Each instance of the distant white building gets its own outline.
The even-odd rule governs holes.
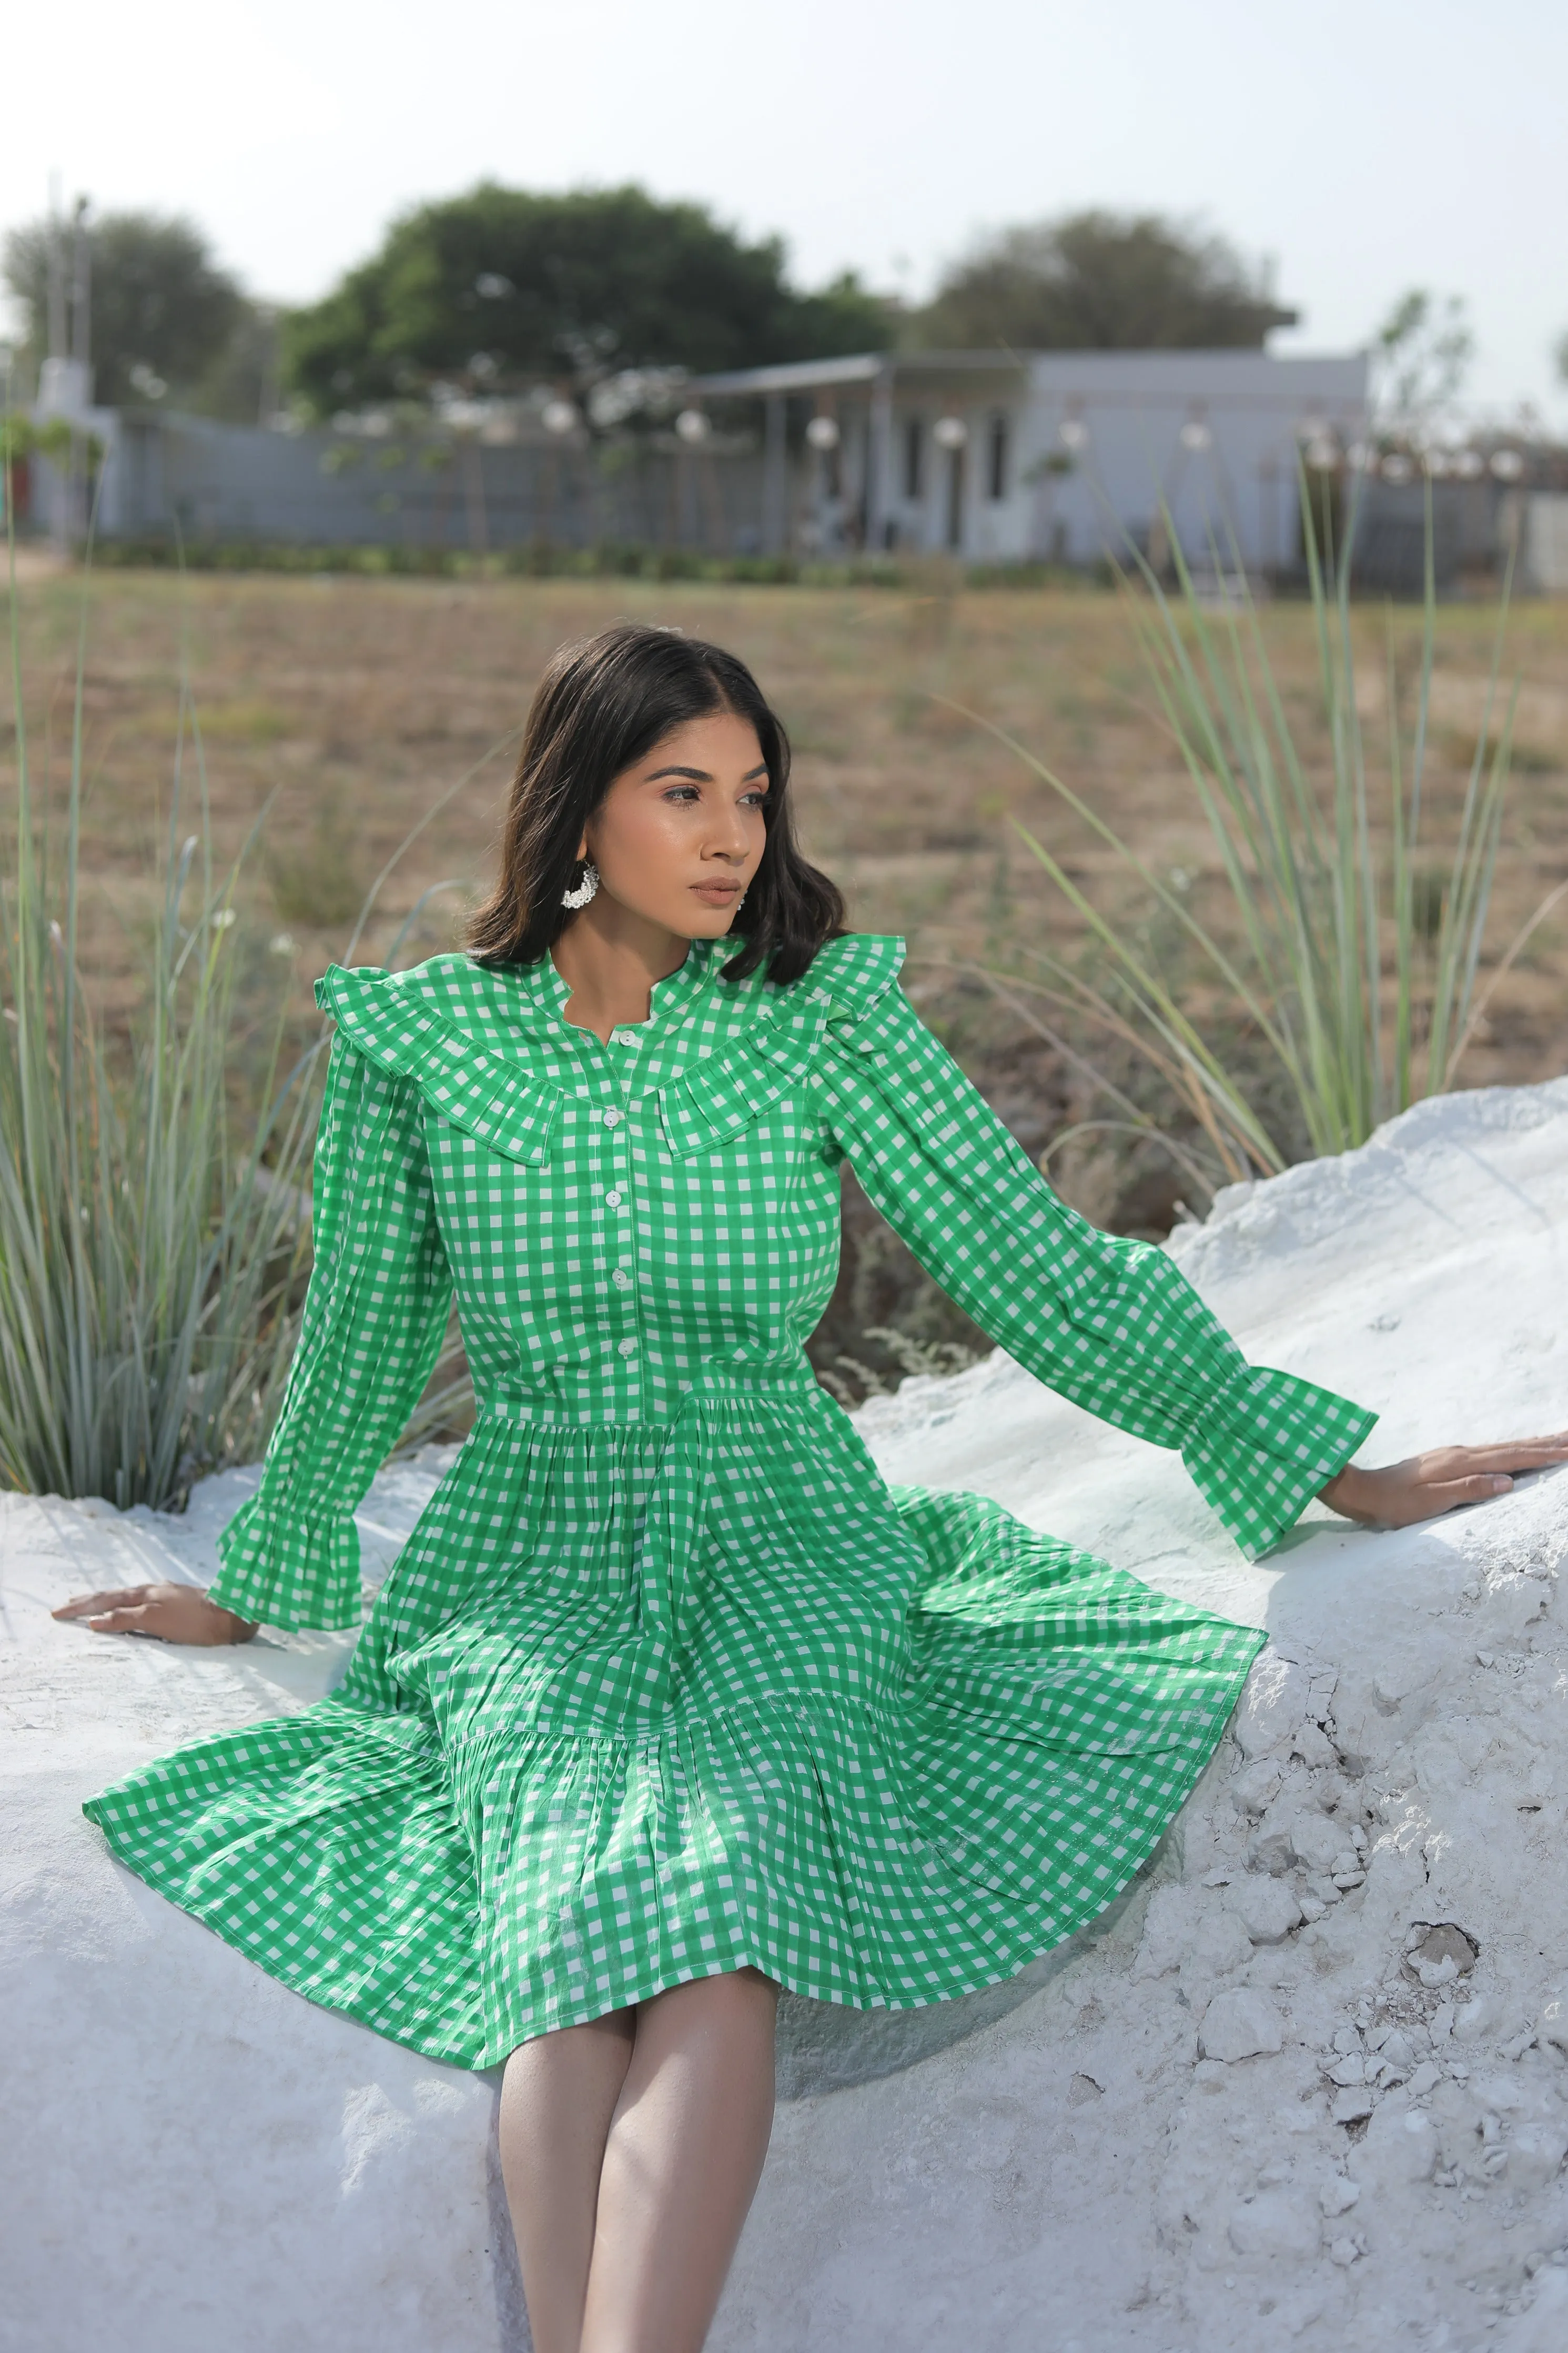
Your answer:
[[[704,399],[758,398],[764,412],[763,547],[769,549],[948,550],[970,562],[1083,564],[1158,540],[1163,502],[1191,560],[1270,573],[1291,565],[1300,545],[1299,449],[1316,444],[1325,461],[1363,438],[1367,426],[1368,355],[1296,358],[1226,350],[1026,353],[945,352],[864,355],[698,378],[690,389]],[[794,454],[791,409],[807,408],[805,467]]]
[[[78,427],[100,468],[95,502],[99,534],[209,544],[384,545],[435,554],[622,545],[721,556],[946,551],[970,564],[1049,562],[1081,567],[1139,547],[1162,556],[1163,507],[1194,567],[1289,575],[1300,560],[1299,462],[1303,450],[1343,487],[1345,454],[1368,438],[1368,355],[1281,359],[1259,351],[874,353],[710,375],[687,385],[688,411],[659,430],[602,442],[567,403],[564,430],[438,437],[331,429],[294,434],[142,409],[119,413],[90,406],[88,372],[74,362],[49,362],[36,414]],[[1423,486],[1378,480],[1358,527],[1358,568],[1370,584],[1418,591],[1422,574]],[[87,523],[86,454],[78,471],[34,460],[34,521],[63,539],[79,539]],[[1451,506],[1462,488],[1479,515],[1465,542],[1490,550],[1498,482],[1442,486]],[[1440,514],[1439,576],[1466,535]],[[1555,539],[1542,581],[1562,568]]]

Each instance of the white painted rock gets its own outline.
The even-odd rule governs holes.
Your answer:
[[[1568,1858],[1555,1791],[1568,1790],[1568,1646],[1554,1593],[1568,1539],[1568,1479],[1540,1477],[1496,1504],[1393,1536],[1358,1531],[1316,1507],[1269,1560],[1246,1564],[1204,1509],[1174,1459],[1095,1423],[996,1356],[952,1381],[914,1380],[858,1418],[889,1476],[966,1485],[1178,1593],[1271,1630],[1284,1656],[1248,1699],[1253,1764],[1227,1741],[1153,1868],[1090,1936],[975,2001],[869,2017],[786,2005],[774,2143],[709,2353],[999,2353],[1076,2344],[1085,2353],[1379,2353],[1391,2343],[1554,2353],[1568,2340],[1568,2274],[1538,2257],[1568,2243],[1568,2065],[1557,2046],[1568,1944]],[[46,1616],[67,1591],[212,1564],[211,1536],[246,1486],[240,1474],[201,1492],[184,1523],[12,1497],[0,1504],[6,1646],[0,1653],[0,1768],[8,1781],[0,1862],[0,2195],[5,2218],[5,2339],[27,2353],[274,2353],[296,2346],[371,2353],[517,2353],[526,2341],[493,2159],[494,2084],[423,2063],[287,1993],[114,1867],[77,1809],[87,1790],[185,1736],[305,1703],[342,1669],[341,1638],[300,1638],[225,1655],[99,1640]],[[1369,1456],[1568,1422],[1568,1082],[1422,1105],[1362,1151],[1242,1191],[1173,1249],[1254,1358],[1313,1376],[1383,1412]],[[1289,1831],[1304,1806],[1364,1847],[1364,1869],[1310,1891]],[[389,1550],[436,1475],[436,1461],[378,1481],[361,1522]],[[1202,2059],[1183,1982],[1226,1961],[1203,2021],[1205,2043],[1250,2014],[1252,2057],[1223,2066]],[[1404,1957],[1447,1923],[1474,1965],[1428,1987]],[[1276,1875],[1248,1867],[1248,1841],[1283,1808]],[[1359,2052],[1363,2084],[1335,2087],[1325,2071]],[[1309,1917],[1239,1953],[1293,1904]],[[1336,2125],[1330,2099],[1361,2102],[1366,2114]]]
[[[1255,1944],[1277,1945],[1302,1921],[1302,1909],[1290,1887],[1279,1879],[1249,1873],[1229,1890],[1227,1903]]]
[[[1199,2031],[1199,2046],[1204,2056],[1218,2061],[1234,2062],[1282,2050],[1283,2030],[1279,2011],[1266,1995],[1250,1988],[1227,1989],[1216,1994],[1206,2010]]]
[[[1296,1821],[1301,1802],[1295,1788],[1286,1788],[1268,1804],[1251,1836],[1247,1851],[1247,1859],[1252,1867],[1262,1873],[1278,1874],[1287,1872],[1296,1859],[1294,1838]]]
[[[1227,1792],[1234,1805],[1249,1815],[1261,1815],[1278,1794],[1281,1785],[1282,1770],[1279,1759],[1266,1757],[1253,1762],[1231,1781]]]
[[[1267,1651],[1253,1666],[1236,1715],[1233,1732],[1244,1755],[1250,1762],[1286,1747],[1303,1722],[1310,1682],[1304,1666]]]
[[[1562,2353],[1568,2337],[1568,2271],[1552,2264],[1536,2272],[1528,2309],[1507,2322],[1493,2340],[1499,2353]]]
[[[1238,2254],[1274,2260],[1303,2262],[1319,2253],[1322,2236],[1321,2216],[1311,2200],[1302,2194],[1270,2189],[1240,2204],[1232,2213],[1227,2229],[1231,2245]]]
[[[1290,1848],[1293,1858],[1311,1873],[1321,1875],[1331,1873],[1337,1860],[1349,1843],[1344,1827],[1312,1809],[1303,1808],[1295,1816],[1290,1826]]]
[[[1189,1960],[1210,1976],[1221,1977],[1251,1960],[1252,1943],[1247,1928],[1236,1913],[1227,1907],[1216,1907],[1205,1911],[1194,1936]]]

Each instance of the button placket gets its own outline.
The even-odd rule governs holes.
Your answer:
[[[606,1135],[610,1181],[603,1194],[607,1208],[615,1211],[622,1208],[626,1200],[625,1181],[616,1164],[626,1116],[623,1108],[609,1104],[598,1110],[597,1118]],[[637,1312],[634,1276],[626,1268],[617,1263],[610,1268],[610,1282],[615,1293],[630,1310],[635,1322]],[[639,1340],[636,1332],[626,1332],[615,1343],[616,1353],[628,1362],[639,1354]]]

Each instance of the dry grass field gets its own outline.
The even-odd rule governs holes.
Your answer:
[[[776,589],[617,581],[431,580],[106,574],[89,588],[84,719],[90,960],[121,1002],[130,995],[158,831],[166,822],[182,673],[195,699],[216,840],[234,850],[271,797],[264,834],[240,885],[240,942],[261,997],[287,978],[300,1022],[309,1018],[310,978],[346,945],[363,891],[441,793],[468,777],[388,879],[356,957],[379,962],[421,893],[442,882],[400,950],[401,962],[453,944],[467,893],[485,877],[518,731],[540,666],[554,646],[621,615],[671,624],[728,643],[752,665],[795,744],[799,813],[808,852],[846,888],[853,926],[907,934],[911,989],[1032,1152],[1096,1109],[1089,1081],[953,966],[973,960],[1006,966],[1022,945],[1047,942],[1071,960],[1084,951],[1078,924],[1005,822],[1011,811],[1048,843],[1089,896],[1131,925],[1145,919],[1117,863],[998,741],[951,706],[957,702],[1010,732],[1065,776],[1154,868],[1192,877],[1193,904],[1223,923],[1225,895],[1212,843],[1142,672],[1126,610],[1106,592],[967,591],[936,570],[910,588]],[[1510,620],[1504,676],[1520,680],[1515,767],[1490,936],[1494,958],[1568,864],[1568,607],[1521,605]],[[1568,905],[1504,980],[1461,1074],[1468,1084],[1537,1080],[1568,1068]],[[20,658],[36,774],[58,807],[68,771],[80,584],[43,575],[21,589]],[[1440,614],[1429,809],[1438,834],[1460,795],[1484,701],[1493,617],[1485,607],[1454,605]],[[1068,1196],[1117,1229],[1160,1231],[1170,1222],[1175,1183],[1160,1154],[1088,1138],[1052,1165]],[[883,1321],[937,1337],[954,1329],[932,1303],[911,1302],[907,1271],[872,1241],[847,1260],[840,1338]],[[1325,758],[1310,612],[1280,603],[1265,613],[1267,639],[1297,738],[1310,759]],[[1381,725],[1386,615],[1363,611],[1364,715]],[[1400,677],[1415,668],[1421,616],[1401,609],[1391,620]],[[196,765],[187,750],[184,791],[196,793]]]

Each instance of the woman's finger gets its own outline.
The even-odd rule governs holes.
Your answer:
[[[1430,1500],[1430,1509],[1441,1511],[1466,1504],[1488,1500],[1510,1491],[1514,1482],[1508,1474],[1500,1472],[1479,1473],[1434,1482],[1418,1492]]]
[[[1568,1437],[1548,1437],[1505,1441],[1458,1450],[1475,1471],[1542,1468],[1568,1458]]]
[[[90,1594],[73,1597],[52,1610],[51,1615],[57,1619],[76,1618],[117,1608],[131,1607],[145,1601],[152,1588],[144,1585],[132,1588],[104,1590]]]
[[[127,1632],[153,1632],[148,1622],[152,1605],[144,1604],[118,1607],[100,1616],[90,1618],[87,1621],[90,1630],[108,1633]]]

